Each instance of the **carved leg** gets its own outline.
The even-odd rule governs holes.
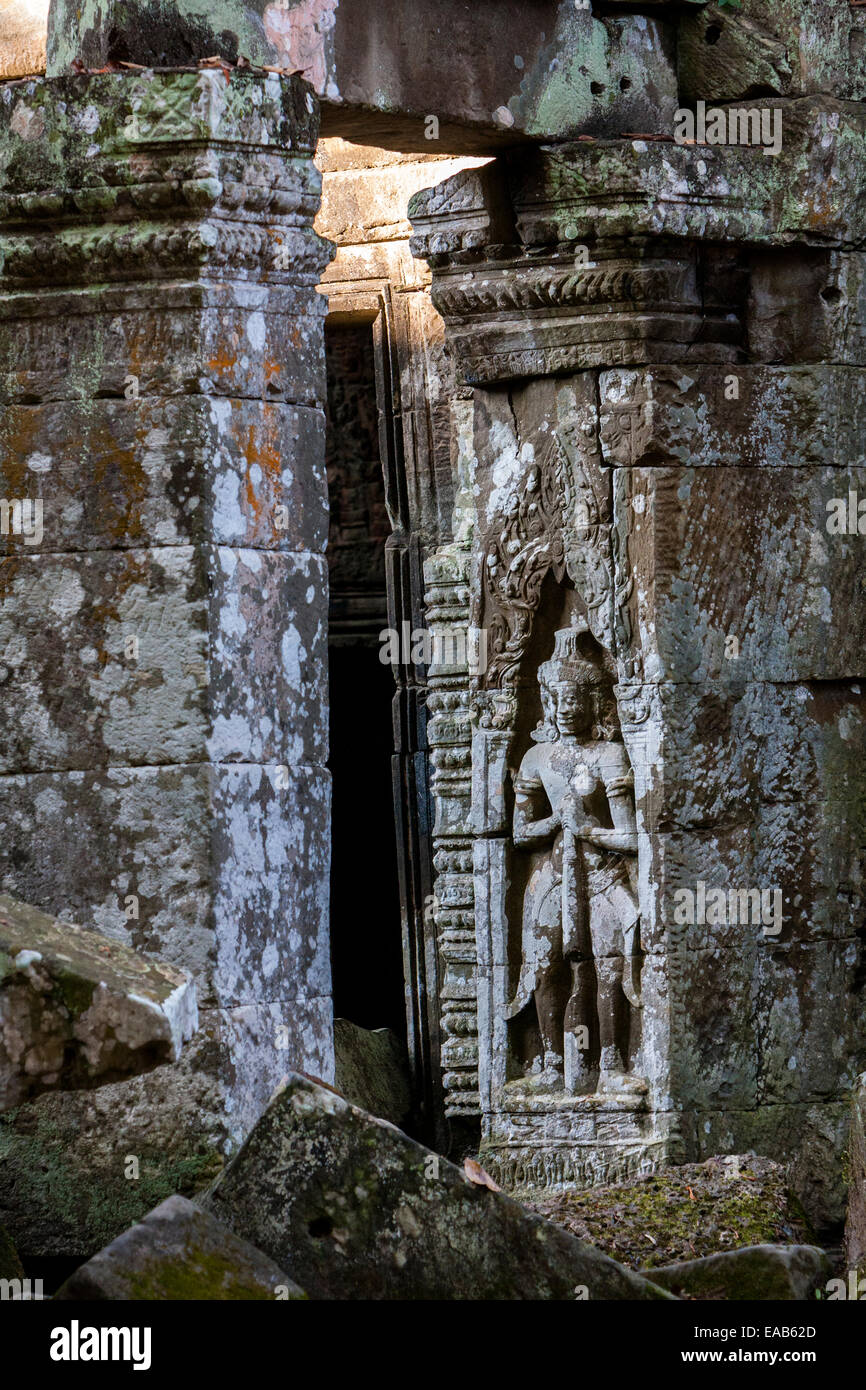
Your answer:
[[[601,1050],[601,1066],[603,1071],[625,1071],[619,1044],[621,1034],[621,1002],[623,998],[621,986],[622,958],[614,956],[597,958],[599,1031]]]
[[[581,1094],[589,1090],[591,1083],[590,1051],[593,1007],[593,973],[591,960],[571,960],[572,990],[565,1012],[564,1031],[565,1088],[572,1094]]]
[[[543,1079],[546,1085],[561,1084],[563,1076],[563,1021],[570,988],[570,971],[566,962],[560,961],[547,969],[540,978],[534,995],[544,1053]]]
[[[626,1022],[626,1000],[622,986],[624,959],[618,955],[597,959],[599,1024],[601,1049],[598,1092],[610,1094],[632,1094],[645,1092],[647,1088],[645,1080],[627,1074],[621,1043]]]

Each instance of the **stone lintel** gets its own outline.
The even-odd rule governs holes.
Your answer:
[[[411,199],[412,250],[433,268],[433,301],[445,320],[450,348],[467,383],[480,384],[632,363],[723,363],[741,361],[744,317],[752,312],[757,349],[773,361],[771,312],[778,307],[781,286],[763,269],[759,304],[748,310],[749,271],[759,249],[820,260],[811,274],[850,281],[848,270],[826,258],[858,252],[866,233],[860,189],[866,163],[863,116],[858,109],[823,97],[780,103],[785,138],[777,157],[753,146],[677,145],[670,139],[600,140],[516,150],[490,166],[464,171]],[[828,333],[826,355],[849,361],[861,350],[856,332]],[[823,189],[819,204],[809,190]]]

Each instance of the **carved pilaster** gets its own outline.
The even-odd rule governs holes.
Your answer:
[[[435,818],[433,830],[435,885],[432,911],[441,965],[440,992],[441,1061],[446,1114],[451,1118],[478,1114],[474,899],[472,878],[470,674],[467,635],[469,628],[469,549],[454,544],[440,548],[425,564],[425,602],[427,626],[431,630],[434,660],[428,671],[428,738],[432,771],[431,786]]]

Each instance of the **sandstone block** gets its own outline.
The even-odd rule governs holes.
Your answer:
[[[392,1030],[385,1028],[370,1030],[362,1028],[345,1019],[336,1019],[334,1026],[335,1062],[335,1086],[350,1103],[399,1127],[407,1122],[411,1108],[411,1095],[405,1046]]]
[[[45,1090],[93,1086],[143,1071],[179,1057],[182,1043],[194,1034],[198,1023],[194,988],[182,972],[156,960],[149,959],[97,933],[63,923],[5,896],[0,897],[0,1109],[8,1109]]]
[[[200,1200],[204,1208],[279,1262],[284,1260],[311,1298],[386,1299],[649,1299],[662,1297],[650,1282],[637,1279],[616,1263],[528,1213],[505,1195],[476,1184],[450,1163],[420,1146],[386,1122],[372,1118],[329,1091],[295,1075],[278,1096],[212,1191]]]
[[[136,1301],[297,1300],[306,1298],[302,1290],[268,1258],[181,1196],[172,1196],[74,1272],[55,1295],[57,1301]]]
[[[719,1254],[696,1260],[651,1269],[646,1276],[680,1297],[695,1299],[720,1299],[739,1301],[807,1301],[813,1298],[816,1289],[824,1284],[832,1268],[831,1262],[823,1250],[813,1246],[785,1246],[762,1245]]]
[[[848,1201],[845,1240],[846,1265],[848,1269],[857,1271],[858,1276],[866,1276],[866,1075],[860,1075],[852,1093],[851,1112],[851,1126],[848,1150]]]

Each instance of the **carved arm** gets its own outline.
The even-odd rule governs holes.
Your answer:
[[[549,841],[554,837],[561,827],[560,817],[555,813],[546,816],[538,814],[546,800],[546,796],[540,783],[519,777],[514,782],[516,795],[513,823],[513,838],[515,845],[520,847],[535,846]]]
[[[613,828],[596,827],[589,825],[579,828],[581,837],[600,848],[636,856],[638,851],[636,820],[633,799],[633,775],[630,771],[607,782],[606,787]]]

